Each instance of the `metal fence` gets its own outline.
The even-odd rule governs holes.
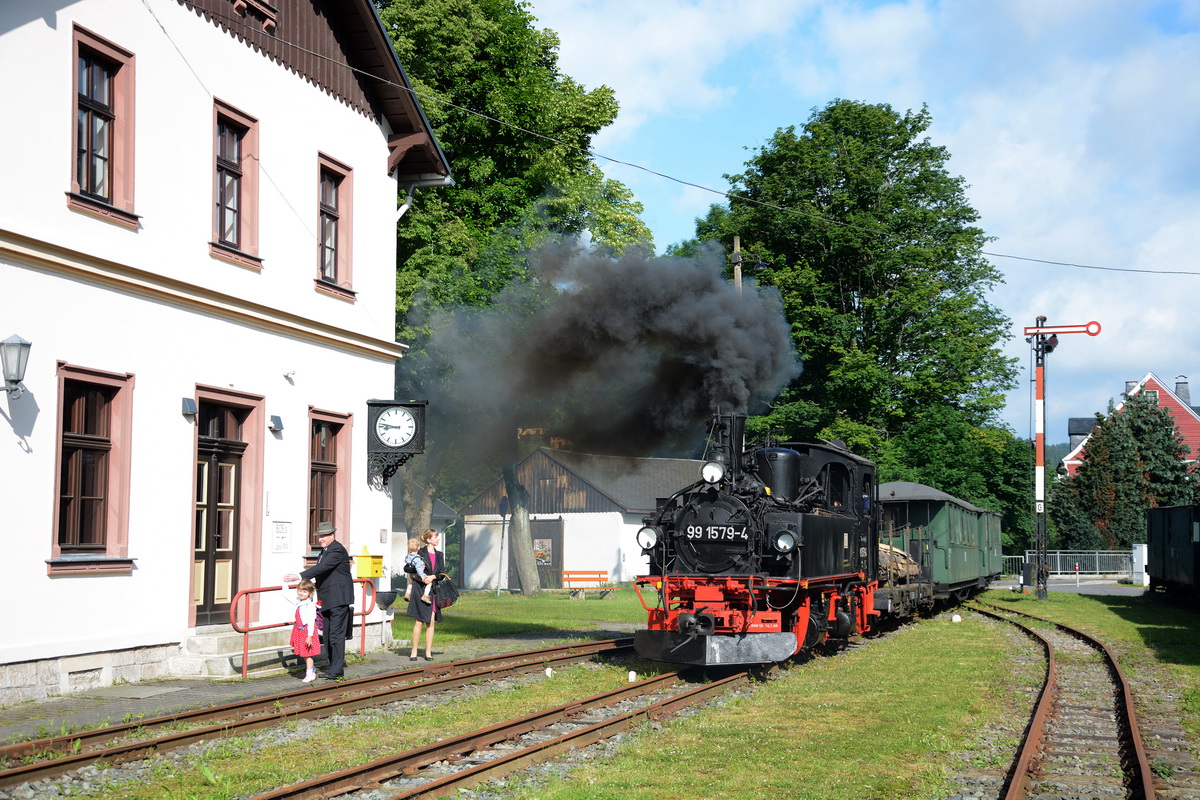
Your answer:
[[[1093,551],[1051,550],[1046,553],[1050,574],[1102,574],[1107,575],[1131,573],[1133,561],[1132,553],[1128,551]],[[1006,574],[1019,574],[1022,564],[1034,561],[1035,551],[1027,550],[1024,556],[1004,556],[1004,569]]]
[[[1003,574],[1015,576],[1020,574],[1025,561],[1025,556],[1018,555],[1016,556],[1009,556],[1007,555],[1003,557]]]

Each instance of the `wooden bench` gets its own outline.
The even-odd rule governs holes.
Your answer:
[[[608,572],[604,570],[563,570],[562,575],[562,581],[563,587],[569,590],[569,596],[573,599],[585,599],[588,590],[599,592],[601,599],[613,596],[616,587],[604,586],[609,580]],[[579,583],[589,583],[598,585],[582,587],[571,585]]]

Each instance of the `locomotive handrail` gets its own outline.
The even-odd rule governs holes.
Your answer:
[[[289,627],[294,624],[294,620],[259,625],[239,623],[239,601],[246,599],[245,617],[249,617],[249,598],[254,594],[280,591],[284,585],[268,587],[259,587],[238,591],[230,605],[230,620],[232,628],[243,635],[242,677],[246,678],[248,674],[249,646],[249,637],[252,632],[282,627]],[[364,610],[353,615],[362,618],[359,631],[360,657],[365,656],[366,617],[376,608],[375,597],[377,592],[372,580],[359,578],[352,581],[363,586],[363,600]],[[290,588],[298,584],[288,584]],[[369,586],[371,592],[366,592]]]
[[[635,579],[633,583],[633,587],[638,598],[643,607],[647,612],[655,610],[657,606],[653,608],[648,605],[643,598],[640,586],[643,584],[653,585],[657,582],[653,578],[648,577]],[[662,599],[661,584],[661,577],[656,588],[656,592],[661,600]],[[665,599],[664,601],[664,609],[665,607]]]

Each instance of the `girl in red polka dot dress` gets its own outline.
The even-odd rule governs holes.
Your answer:
[[[290,644],[296,656],[306,658],[306,673],[303,682],[312,682],[316,676],[313,657],[321,653],[321,648],[317,620],[318,615],[315,597],[315,584],[306,578],[297,585],[295,598],[288,596],[286,582],[282,589],[286,600],[296,606],[295,618],[290,640]]]

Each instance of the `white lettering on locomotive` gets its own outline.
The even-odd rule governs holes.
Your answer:
[[[685,531],[686,538],[693,540],[718,541],[748,540],[749,536],[746,526],[741,527],[720,525],[688,525]]]

